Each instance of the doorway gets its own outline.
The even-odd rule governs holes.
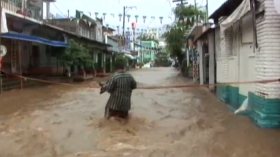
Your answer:
[[[40,53],[39,46],[33,45],[32,46],[31,61],[32,68],[33,67],[39,67],[40,65]]]

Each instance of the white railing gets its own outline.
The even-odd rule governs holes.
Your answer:
[[[22,8],[19,7],[11,1],[6,2],[4,1],[1,2],[3,8],[7,9],[8,10],[16,13],[18,11],[22,9]]]
[[[2,0],[2,3],[1,1],[2,8],[6,9],[12,12],[27,16],[28,17],[41,21],[43,16],[39,15],[39,10],[34,9],[34,6],[33,8],[29,7],[25,7],[25,9],[23,9],[22,5],[24,4],[22,0]]]

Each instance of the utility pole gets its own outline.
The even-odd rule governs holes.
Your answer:
[[[194,0],[195,8],[196,11],[197,9],[197,5],[196,0]],[[196,24],[198,24],[198,16],[197,14],[195,18],[196,20]]]
[[[208,14],[209,10],[208,5],[208,0],[206,0],[206,23],[208,23],[208,19],[209,13]]]
[[[122,25],[123,30],[122,34],[123,38],[123,42],[125,45],[125,20],[127,9],[131,9],[136,8],[137,10],[136,6],[132,6],[128,7],[129,6],[124,6],[123,9],[123,27]]]
[[[126,7],[124,5],[123,10],[123,35],[122,33],[123,37],[125,37],[125,21],[126,11]]]
[[[1,37],[2,33],[2,0],[0,0],[0,47],[2,43],[1,44],[1,39],[2,35]],[[2,72],[2,68],[1,70],[2,65],[0,65],[0,95],[3,91],[3,87]],[[2,64],[2,58],[0,60],[0,64]],[[0,52],[1,55],[2,53],[3,52]],[[0,51],[2,51],[1,48]],[[1,57],[3,56],[0,56]]]

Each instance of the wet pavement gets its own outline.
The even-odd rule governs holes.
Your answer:
[[[279,157],[280,131],[269,129],[261,129],[254,125],[247,117],[237,116],[230,112],[226,105],[217,100],[214,95],[208,92],[206,88],[164,89],[134,90],[132,100],[131,120],[126,124],[112,120],[108,121],[103,119],[104,107],[109,96],[108,94],[99,95],[99,89],[86,88],[87,84],[81,84],[81,87],[65,86],[50,86],[38,88],[11,91],[0,95],[0,157],[95,157],[194,157]],[[176,71],[170,68],[153,68],[151,69],[143,69],[131,72],[140,86],[192,84],[192,82],[178,75]],[[92,82],[89,86],[98,86]]]

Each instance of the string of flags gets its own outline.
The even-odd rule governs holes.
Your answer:
[[[167,19],[172,19],[171,17],[167,17],[161,16],[158,17],[154,16],[150,16],[142,15],[144,16],[137,15],[131,16],[133,15],[127,14],[125,15],[127,22],[131,22],[132,18],[134,17],[135,22],[137,23],[139,22],[139,18],[142,18],[144,24],[145,23],[146,23],[149,18],[151,21],[151,22],[157,19],[159,20],[162,25],[164,19],[166,18]],[[108,15],[114,18],[117,16],[120,22],[123,21],[123,14],[120,14],[116,15],[112,13],[111,14],[95,12],[95,19],[100,19],[105,20]],[[76,16],[74,17],[78,18],[77,17],[79,18],[87,14],[84,14],[84,12],[76,10]],[[92,14],[91,13],[87,13],[90,15],[89,18],[91,17]]]
[[[162,26],[155,28],[141,29],[137,28],[129,27],[124,28],[126,32],[129,32],[129,34],[125,36],[129,36],[133,34],[134,36],[138,36],[142,34],[148,34],[154,36],[155,36],[158,34],[163,34],[166,30],[165,25],[162,25]],[[85,14],[81,11],[76,10],[76,15],[75,17],[71,17],[70,20],[74,20],[78,22],[81,20],[85,21],[89,26],[90,26],[99,20],[103,20],[99,18],[97,18],[98,12],[95,13],[96,17],[96,19],[91,18],[91,14],[89,12],[89,16]],[[119,33],[123,31],[123,29],[120,25],[112,27],[109,27],[108,23],[107,25],[106,23],[106,27],[115,29]],[[107,18],[106,17],[107,13],[102,13],[103,19]],[[137,22],[139,17],[139,15],[135,15],[135,18]],[[143,16],[143,20],[146,20],[147,16]],[[150,18],[152,19],[156,19],[155,15]],[[132,16],[128,15],[127,15],[128,19]],[[159,19],[163,19],[163,17],[159,17]],[[116,16],[113,14],[111,14],[111,16]],[[120,17],[123,17],[121,16],[123,15],[119,14]]]
[[[127,22],[130,22],[131,18],[134,17],[136,23],[139,22],[139,18],[143,17],[142,18],[143,22],[146,23],[146,21],[149,17],[152,20],[154,20],[159,19],[161,24],[162,24],[164,18],[163,16],[155,17],[157,16],[153,16],[147,17],[149,16],[143,15],[144,16],[137,15],[131,16],[133,15],[128,14],[126,15],[125,15],[127,19]],[[95,18],[98,18],[99,15],[103,16],[101,17],[104,21],[105,20],[107,15],[109,15],[114,18],[117,16],[118,17],[120,22],[121,22],[123,18],[123,14],[120,14],[122,13],[115,15],[117,14],[112,13],[108,14],[109,13],[103,13],[95,12]],[[171,19],[171,17],[167,17],[170,19]]]

